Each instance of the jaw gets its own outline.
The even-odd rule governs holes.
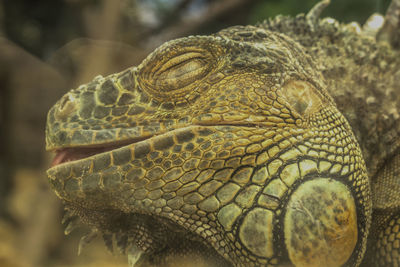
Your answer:
[[[206,259],[212,263],[204,266],[228,266],[227,261],[217,253],[217,247],[212,247],[198,231],[194,231],[183,224],[178,215],[172,210],[158,208],[167,202],[167,196],[153,196],[158,189],[149,189],[149,194],[154,200],[144,199],[140,192],[144,185],[144,180],[153,178],[140,176],[141,170],[145,169],[151,157],[154,157],[150,150],[163,150],[158,155],[159,159],[168,160],[176,147],[181,147],[184,154],[190,155],[194,151],[186,151],[194,141],[194,135],[206,140],[206,135],[216,135],[217,140],[222,140],[226,133],[231,133],[233,129],[241,128],[246,126],[201,126],[197,125],[178,129],[173,131],[148,138],[143,138],[139,141],[114,143],[92,146],[60,149],[53,161],[53,165],[48,171],[50,183],[59,197],[65,201],[67,208],[80,217],[81,222],[104,234],[113,236],[117,244],[127,240],[126,246],[122,245],[122,250],[126,250],[130,246],[136,246],[142,251],[145,258],[158,258],[160,261],[165,258],[171,258],[175,255],[195,255],[200,259]],[[197,166],[188,166],[194,170]],[[152,159],[157,162],[157,157]]]

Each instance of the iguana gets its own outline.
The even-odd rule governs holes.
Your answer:
[[[96,233],[100,233],[110,248],[113,244],[130,255],[131,265],[154,266],[168,265],[178,258],[201,259],[209,266],[396,266],[400,263],[400,183],[399,124],[400,88],[399,19],[400,1],[395,1],[390,5],[383,27],[371,31],[354,24],[342,24],[331,18],[319,19],[320,12],[330,2],[322,0],[307,15],[301,14],[294,18],[279,16],[254,26],[235,26],[207,36],[192,36],[167,42],[150,54],[140,65],[106,77],[98,77],[63,96],[48,113],[46,133],[47,150],[57,152],[52,165],[47,173],[52,187],[65,204],[67,211],[65,222],[72,221],[66,232],[74,225],[75,217],[94,230],[82,239],[82,244],[87,243]]]

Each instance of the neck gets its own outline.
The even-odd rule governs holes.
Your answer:
[[[400,141],[400,121],[399,117],[400,105],[400,99],[399,95],[400,89],[400,71],[397,75],[398,81],[397,86],[393,80],[394,74],[391,70],[381,71],[368,65],[347,67],[343,74],[327,79],[328,90],[333,98],[334,98],[338,108],[348,120],[359,143],[362,150],[369,174],[373,176],[389,157],[390,157],[399,149]],[[325,70],[325,75],[333,74],[336,70],[334,68]]]
[[[377,44],[373,38],[357,33],[352,27],[327,20],[320,20],[311,28],[304,15],[293,18],[282,17],[266,22],[259,26],[286,34],[304,46],[308,53],[318,64],[324,76],[328,91],[335,100],[338,108],[348,120],[353,130],[363,152],[369,174],[373,176],[386,160],[399,150],[400,142],[400,52],[384,44]]]

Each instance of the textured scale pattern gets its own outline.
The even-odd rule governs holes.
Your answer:
[[[399,260],[400,254],[399,255],[400,249],[400,230],[399,232],[400,224],[400,219],[398,215],[393,217],[386,223],[384,228],[380,229],[378,240],[379,240],[377,244],[375,244],[377,253],[376,257],[374,259],[374,263],[378,266],[399,266],[400,262]]]
[[[121,252],[128,254],[131,266],[168,266],[183,259],[195,265],[218,266],[344,266],[399,264],[399,238],[398,187],[400,157],[396,154],[400,129],[397,116],[399,83],[398,69],[400,62],[397,51],[331,19],[318,20],[319,15],[329,1],[323,1],[307,14],[293,18],[279,17],[256,26],[239,26],[228,28],[209,36],[192,36],[167,42],[150,54],[140,65],[106,77],[98,76],[91,82],[69,92],[49,111],[46,132],[47,149],[57,154],[47,174],[54,191],[64,201],[67,211],[65,219],[67,234],[80,222],[93,230],[81,239],[80,250],[99,232],[110,250],[115,244]],[[380,102],[385,103],[381,114],[375,113]],[[371,120],[363,121],[369,115]]]

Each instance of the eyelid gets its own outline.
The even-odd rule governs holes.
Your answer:
[[[138,84],[143,90],[157,98],[170,99],[176,100],[185,96],[198,88],[198,87],[211,71],[218,68],[219,58],[215,56],[221,54],[222,48],[211,42],[201,42],[202,46],[198,45],[197,41],[195,46],[192,42],[184,42],[180,43],[178,39],[177,44],[164,49],[159,49],[154,52],[147,58],[143,61],[139,67],[138,78]]]
[[[170,79],[179,78],[185,79],[187,75],[196,76],[200,74],[204,71],[206,70],[206,68],[205,64],[194,59],[193,59],[181,63],[170,68],[164,73],[159,73],[159,77],[166,80]]]
[[[174,57],[163,64],[162,64],[160,68],[155,71],[155,74],[160,74],[164,72],[173,67],[183,63],[186,61],[196,59],[205,59],[206,57],[202,54],[198,52],[188,52],[175,57]]]
[[[180,87],[181,88],[193,82],[201,77],[207,72],[207,67],[205,63],[200,60],[195,59],[191,59],[174,66],[170,68],[165,72],[160,74],[156,80],[155,78],[155,84],[161,86],[160,89],[163,88],[167,89],[168,88]]]

